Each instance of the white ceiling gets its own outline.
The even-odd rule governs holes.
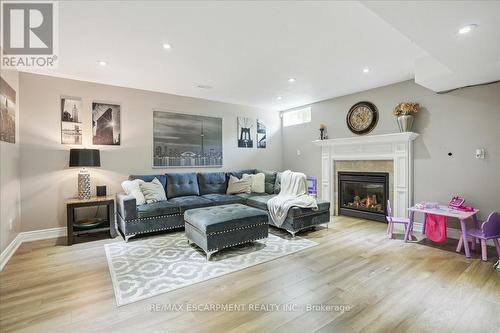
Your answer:
[[[499,79],[499,2],[479,2],[461,3],[446,1],[436,3],[400,1],[375,2],[281,1],[240,1],[236,2],[154,1],[68,1],[60,3],[59,12],[60,19],[59,66],[56,70],[37,72],[56,76],[202,98],[277,110],[281,110],[413,78],[425,86],[439,90],[473,81]],[[458,36],[456,32],[460,25],[477,22],[481,26],[468,36]],[[170,43],[173,49],[163,50],[162,43]],[[108,61],[108,66],[98,66],[98,60]],[[200,89],[199,84],[213,86],[213,89]],[[287,81],[289,77],[297,78],[293,84]],[[370,68],[370,73],[362,73],[363,68]]]

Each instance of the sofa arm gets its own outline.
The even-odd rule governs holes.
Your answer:
[[[116,196],[117,211],[123,220],[131,220],[137,218],[137,214],[136,201],[135,197],[128,195],[123,192],[118,192]]]

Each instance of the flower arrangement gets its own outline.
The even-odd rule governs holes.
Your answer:
[[[409,115],[414,113],[418,113],[420,110],[420,106],[418,103],[410,102],[402,102],[397,105],[394,109],[393,113],[397,116],[404,115]]]

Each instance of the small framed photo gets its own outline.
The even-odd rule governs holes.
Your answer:
[[[120,145],[121,141],[121,128],[120,117],[121,107],[119,104],[115,104],[96,102],[92,102],[92,136],[93,138],[92,143],[95,145]]]
[[[81,114],[82,102],[81,98],[75,97],[61,97],[60,102],[61,130],[61,143],[64,144],[81,145],[83,132],[82,131]]]

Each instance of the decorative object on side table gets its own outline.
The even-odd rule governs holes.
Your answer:
[[[82,167],[79,173],[78,178],[78,191],[79,199],[83,200],[86,199],[90,199],[91,195],[91,188],[90,175],[88,171],[84,167],[100,167],[100,153],[98,149],[70,149],[70,156],[69,167]]]
[[[117,232],[115,214],[115,207],[114,196],[107,196],[103,197],[94,197],[87,199],[72,198],[66,201],[67,217],[67,245],[72,245],[74,237],[83,234],[109,231],[110,237],[113,238],[117,236]],[[75,209],[86,207],[97,207],[96,217],[75,221]],[[106,206],[107,210],[107,219],[98,218],[98,211],[100,206]]]
[[[96,186],[96,195],[99,197],[106,196],[107,194],[106,186],[104,185],[100,185],[102,186]]]
[[[420,112],[420,106],[418,103],[410,102],[403,102],[399,104],[394,108],[394,114],[397,118],[398,125],[400,132],[411,132],[414,119],[414,114]]]
[[[354,133],[359,135],[363,135],[368,133],[372,131],[375,127],[378,121],[378,111],[376,107],[373,103],[365,101],[357,103],[351,107],[347,115],[346,120],[348,128]]]

